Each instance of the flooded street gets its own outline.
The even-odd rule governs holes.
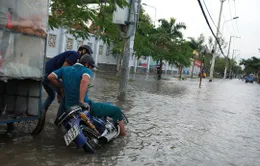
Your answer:
[[[124,138],[120,137],[104,147],[98,150],[97,154],[87,154],[81,149],[76,149],[73,144],[66,148],[63,138],[63,133],[62,129],[55,126],[53,122],[55,118],[57,107],[56,101],[48,111],[47,121],[44,130],[39,136],[23,135],[16,136],[0,135],[0,156],[1,166],[27,166],[31,165],[38,166],[47,166],[62,165],[66,166],[87,165],[130,165],[183,165],[187,166],[194,165],[203,165],[207,166],[218,165],[222,166],[226,165],[239,166],[243,165],[260,166],[260,85],[255,83],[253,84],[247,84],[243,81],[239,80],[215,80],[211,83],[203,79],[202,88],[198,88],[199,83],[197,79],[180,81],[175,78],[170,78],[157,82],[153,76],[138,75],[131,78],[127,102],[121,102],[117,101],[118,83],[114,76],[108,76],[102,73],[98,73],[93,82],[94,88],[91,89],[89,93],[90,98],[96,101],[110,101],[121,107],[127,116],[130,123],[126,126],[128,135]]]

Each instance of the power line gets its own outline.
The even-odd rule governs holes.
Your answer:
[[[205,2],[205,0],[203,0],[204,5],[213,23],[217,30],[217,27],[209,11]]]
[[[233,17],[232,16],[231,7],[230,0],[228,0],[229,6],[230,17],[232,20]],[[235,33],[236,33],[233,22],[232,21],[232,25],[234,32]]]
[[[239,27],[238,26],[237,19],[234,21],[236,21],[236,25],[239,36],[240,36]],[[236,13],[236,1],[234,0],[234,4],[235,12],[235,16],[237,16]]]
[[[207,17],[204,10],[200,0],[198,0],[199,5],[203,15],[210,30],[212,34],[217,42],[217,44],[218,44],[220,49],[223,56],[225,57],[225,55],[220,44],[219,40],[214,33],[210,25]],[[215,48],[214,48],[215,50],[217,49]]]

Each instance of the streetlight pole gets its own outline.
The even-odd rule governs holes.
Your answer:
[[[230,67],[229,74],[229,78],[231,79],[232,74],[233,62],[232,64],[233,60],[235,51],[240,51],[238,50],[233,49],[235,50],[233,50],[232,59],[230,61]]]
[[[155,10],[154,21],[154,25],[155,27],[156,19],[156,15],[157,11],[156,7],[149,5],[145,3],[142,3],[142,5],[153,8]]]
[[[241,37],[234,36],[230,36],[228,50],[228,52],[225,60],[226,60],[225,66],[224,75],[223,79],[226,79],[228,64],[228,59],[230,52],[230,48],[232,40],[232,38],[239,38]]]
[[[118,97],[121,100],[125,100],[127,91],[129,75],[129,69],[130,51],[134,49],[133,48],[134,41],[133,40],[133,36],[135,36],[137,24],[138,24],[138,19],[140,4],[141,0],[136,1],[134,0],[131,1],[130,11],[130,15],[128,19],[134,19],[134,22],[131,24],[127,25],[127,26],[125,29],[124,34],[127,36],[129,33],[129,37],[125,37],[124,46],[124,51],[123,64],[122,68],[120,81],[119,86],[119,91],[120,93]],[[137,2],[137,6],[136,8],[136,4]],[[129,31],[133,30],[132,31],[132,32]],[[132,38],[132,43],[131,41]]]
[[[224,21],[222,25],[222,32],[221,30],[222,33],[222,37],[224,33],[224,24],[227,22],[232,21],[239,18],[238,16],[234,17],[232,19]]]
[[[217,44],[218,44],[217,42],[219,34],[220,25],[221,21],[223,7],[223,3],[227,0],[221,0],[221,4],[220,8],[219,17],[217,29],[216,37],[214,45],[214,51],[211,63],[210,74],[209,82],[212,82],[213,78],[214,68],[215,64],[215,60],[217,52],[216,50],[217,48]]]

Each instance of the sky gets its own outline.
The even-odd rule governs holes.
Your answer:
[[[260,57],[260,53],[258,49],[260,46],[260,4],[260,0],[226,0],[223,5],[223,10],[221,19],[220,30],[223,34],[226,42],[230,42],[229,41],[230,36],[238,36],[242,38],[232,38],[230,50],[230,54],[232,54],[233,50],[236,50],[234,56],[238,62],[242,58],[248,59],[253,56]],[[198,38],[200,34],[204,34],[204,36],[208,39],[209,35],[213,37],[204,18],[200,8],[197,0],[142,0],[142,2],[154,7],[144,6],[143,7],[150,16],[153,21],[155,18],[155,11],[154,6],[156,9],[156,20],[163,18],[168,19],[171,17],[177,18],[177,22],[183,22],[187,25],[187,29],[183,31],[185,38],[190,37]],[[212,17],[217,27],[218,22],[220,7],[220,0],[204,0],[200,0],[206,13],[211,26],[216,35],[216,28],[210,18],[204,5],[203,1],[205,2]],[[229,20],[237,16],[240,18],[230,21],[226,21]],[[227,47],[223,52],[227,53]]]

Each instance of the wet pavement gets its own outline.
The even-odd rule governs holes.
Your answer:
[[[61,129],[56,127],[53,123],[56,114],[57,104],[53,104],[48,112],[48,116],[47,123],[44,130],[39,136],[35,137],[28,135],[8,136],[0,135],[0,158],[1,166],[8,166],[47,165],[51,166],[58,165],[124,165],[183,165],[187,166],[194,165],[222,165],[227,165],[238,166],[243,165],[260,166],[260,104],[259,100],[260,96],[260,85],[255,83],[253,84],[247,84],[240,80],[215,80],[211,83],[203,79],[202,88],[198,88],[198,79],[180,81],[174,78],[169,78],[157,82],[153,76],[146,77],[145,75],[141,75],[131,76],[127,102],[119,102],[117,99],[118,83],[116,78],[111,75],[99,73],[94,79],[93,83],[95,87],[90,90],[90,97],[96,101],[110,101],[121,107],[127,116],[130,122],[126,127],[128,135],[124,138],[120,137],[109,144],[98,150],[98,153],[93,155],[87,154],[81,149],[77,149],[72,145],[66,148],[63,138],[63,133]]]

